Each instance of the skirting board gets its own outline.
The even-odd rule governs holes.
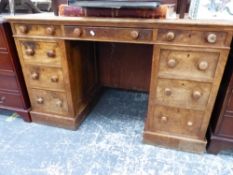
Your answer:
[[[206,148],[206,144],[207,144],[206,140],[190,139],[175,136],[162,134],[160,133],[156,133],[152,132],[144,131],[143,138],[143,142],[148,144],[157,145],[159,146],[171,148],[184,151],[199,153],[201,153],[205,152]]]

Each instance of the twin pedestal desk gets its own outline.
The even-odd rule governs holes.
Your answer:
[[[101,73],[109,69],[109,60],[105,58],[108,63],[105,67],[100,55],[98,50],[109,52],[108,46],[104,48],[104,43],[120,44],[125,53],[113,56],[120,60],[122,55],[128,65],[121,65],[128,68],[129,73],[125,73],[126,79],[128,74],[133,75],[127,80],[135,79],[135,87],[133,83],[126,89],[137,89],[137,83],[149,84],[144,86],[149,95],[148,109],[143,136],[144,143],[160,145],[183,150],[197,152],[204,152],[206,144],[205,136],[216,97],[227,59],[233,32],[233,25],[227,22],[209,21],[202,21],[183,19],[172,20],[142,19],[89,18],[56,17],[51,14],[32,14],[28,15],[7,17],[11,25],[32,107],[30,114],[33,122],[43,123],[71,129],[75,129],[84,118],[103,84]],[[139,57],[135,53],[140,53],[140,49],[149,51]],[[119,65],[111,65],[111,69],[122,69]],[[148,59],[148,53],[150,61],[143,68],[143,61]],[[138,69],[132,69],[133,65],[138,65]],[[95,46],[102,43],[102,48]],[[124,49],[124,45],[132,49]],[[141,78],[139,83],[136,78]],[[131,55],[135,55],[135,59]],[[103,63],[101,67],[99,63]]]

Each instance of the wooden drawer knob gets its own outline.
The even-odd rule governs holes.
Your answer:
[[[95,31],[91,30],[89,31],[91,32],[89,32],[92,37],[93,35],[93,38],[96,34]]]
[[[174,59],[169,59],[167,62],[168,67],[173,68],[177,65],[177,61]]]
[[[35,72],[34,71],[31,75],[31,78],[34,80],[38,80],[39,78],[39,74]]]
[[[63,101],[59,99],[59,100],[56,101],[56,106],[58,107],[62,107],[63,105]]]
[[[200,91],[193,91],[192,96],[194,100],[198,100],[202,95]]]
[[[77,37],[81,36],[82,32],[80,28],[76,28],[73,30],[73,34]]]
[[[46,29],[46,34],[50,35],[54,35],[55,33],[55,28],[52,26],[48,27]]]
[[[217,38],[216,34],[212,33],[210,33],[209,35],[208,33],[207,40],[208,42],[212,44],[215,43],[216,43],[217,39]]]
[[[59,81],[58,75],[57,77],[56,75],[51,77],[51,82],[55,83]]]
[[[6,98],[7,97],[3,96],[1,97],[0,98],[0,104],[3,104],[5,102]]]
[[[187,126],[191,127],[192,125],[193,127],[193,122],[189,121],[187,122]]]
[[[171,41],[175,39],[175,33],[173,32],[168,32],[166,36],[167,41]]]
[[[44,103],[44,99],[42,97],[38,97],[40,98],[36,98],[38,99],[36,100],[38,104],[43,104]]]
[[[169,119],[165,116],[162,116],[161,119],[162,122],[167,122],[168,120]]]
[[[20,25],[19,28],[20,33],[25,34],[28,32],[28,27],[25,25]]]
[[[208,70],[207,69],[209,65],[207,61],[200,61],[198,65],[198,69],[202,71]]]
[[[165,90],[164,91],[166,96],[170,96],[172,93],[171,89],[169,88],[165,88]]]
[[[133,39],[137,39],[139,36],[139,32],[135,30],[133,31],[131,31],[130,34],[132,38]]]
[[[51,58],[57,57],[56,56],[55,50],[50,50],[48,51],[47,52],[47,56]]]
[[[29,48],[26,49],[26,55],[31,56],[33,56],[35,53],[34,49],[33,49],[29,47]]]

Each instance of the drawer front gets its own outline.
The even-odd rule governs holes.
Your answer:
[[[165,107],[161,106],[155,106],[153,111],[153,115],[152,130],[159,132],[163,132],[172,134],[173,135],[186,135],[190,137],[198,137],[202,122],[203,117],[203,113],[198,111],[194,111],[176,108]]]
[[[7,50],[6,42],[4,33],[4,29],[1,25],[0,27],[0,37],[1,35],[0,40],[0,50],[4,50],[3,51]]]
[[[21,48],[23,56],[24,61],[25,63],[38,64],[50,65],[61,66],[62,51],[59,46],[59,43],[57,42],[38,41],[34,42],[35,41],[29,41],[21,40],[20,43]]]
[[[35,36],[61,36],[62,32],[61,31],[61,26],[57,25],[46,25],[28,24],[14,24],[15,33],[18,35]]]
[[[158,81],[156,93],[156,103],[173,107],[179,107],[189,109],[201,110],[205,110],[207,105],[211,89],[211,84],[205,83],[200,83],[189,81],[178,80],[164,79],[158,79]]]
[[[25,73],[30,87],[46,88],[53,89],[63,90],[65,89],[63,77],[63,73],[61,69],[59,68],[52,68],[36,66],[25,66]]]
[[[223,32],[199,31],[179,30],[171,29],[159,29],[158,34],[157,41],[160,42],[170,43],[177,44],[188,44],[210,46],[228,46],[230,45],[226,45],[227,32]]]
[[[221,124],[220,128],[218,132],[219,134],[224,136],[233,138],[233,116],[231,115],[224,115],[223,120]]]
[[[51,113],[63,115],[67,115],[69,111],[68,110],[68,106],[67,102],[66,93],[65,93],[50,91],[41,90],[31,89],[30,92],[30,98],[33,110],[36,111],[48,113]]]
[[[98,27],[90,27],[72,26],[65,26],[65,36],[70,37],[80,38],[84,39],[101,40],[109,40],[136,41],[152,41],[153,35],[153,31],[150,29],[142,29],[118,28]]]
[[[9,58],[9,53],[7,52],[0,52],[0,69],[3,70],[13,70],[13,69],[10,57]]]
[[[15,76],[16,75],[10,75],[0,74],[0,89],[3,90],[9,90],[7,91],[11,90],[14,91],[18,91],[18,87],[17,80]]]
[[[22,100],[22,97],[18,94],[12,94],[0,91],[0,106],[5,106],[19,108],[24,108],[24,104]]]
[[[231,91],[229,93],[229,97],[226,108],[226,112],[233,113],[233,89],[232,88],[228,90]],[[231,81],[232,83],[232,80]]]
[[[159,70],[159,76],[168,77],[175,76],[173,77],[180,78],[189,79],[191,78],[199,80],[199,79],[207,81],[213,81],[215,74],[216,69],[219,59],[219,53],[215,52],[192,51],[187,51],[167,49],[161,49],[160,55]]]

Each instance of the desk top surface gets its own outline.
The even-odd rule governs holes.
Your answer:
[[[118,24],[130,26],[137,26],[139,25],[143,27],[154,27],[158,25],[188,25],[193,26],[197,25],[204,26],[222,26],[233,29],[233,21],[221,20],[192,20],[187,18],[185,19],[155,19],[123,18],[114,18],[92,17],[70,17],[56,16],[55,17],[53,13],[41,13],[37,14],[29,14],[10,16],[4,16],[4,18],[11,22],[16,22],[14,21],[21,22],[27,21],[34,22],[48,22],[59,23],[61,22],[65,24],[65,23],[80,24],[100,24],[103,26],[116,25]]]

